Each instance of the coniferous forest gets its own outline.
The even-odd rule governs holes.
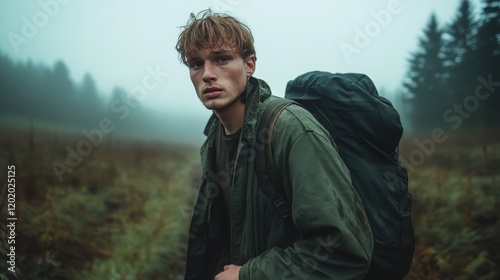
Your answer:
[[[500,65],[500,48],[499,44],[500,14],[497,0],[484,1],[482,13],[479,17],[474,15],[473,10],[469,1],[462,1],[460,7],[452,21],[441,25],[435,15],[431,15],[420,39],[418,49],[410,55],[407,78],[404,82],[404,92],[401,96],[407,104],[408,117],[413,129],[417,131],[425,131],[437,126],[450,128],[453,132],[457,130],[498,128],[499,111],[497,109],[500,97],[498,94]]]
[[[14,210],[16,236],[14,245],[8,242],[11,229],[1,223],[0,246],[3,257],[0,263],[0,279],[182,279],[189,221],[200,178],[198,146],[186,143],[159,141],[168,135],[169,123],[144,108],[124,89],[117,87],[109,94],[101,94],[91,74],[86,74],[81,82],[70,79],[70,70],[62,60],[51,66],[15,61],[0,52],[0,164],[5,167],[15,166],[14,176],[2,171],[0,179],[4,182],[13,177],[15,184],[15,205],[8,200],[10,191],[7,185],[1,187],[0,218],[3,222]],[[405,125],[405,132],[400,144],[400,159],[409,171],[409,188],[413,198],[413,222],[415,230],[416,246],[411,272],[405,279],[500,279],[500,273],[500,143],[500,0],[482,0],[480,7],[472,7],[470,0],[463,0],[451,19],[444,21],[431,14],[419,37],[418,45],[408,55],[407,72],[394,101]],[[15,244],[15,273],[8,270],[11,266],[6,258]],[[135,137],[151,133],[148,139]]]

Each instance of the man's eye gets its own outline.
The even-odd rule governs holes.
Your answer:
[[[217,60],[219,60],[219,62],[226,62],[230,60],[230,59],[231,58],[227,57],[223,56],[225,57],[221,57]]]
[[[191,67],[196,69],[199,68],[203,66],[203,62],[201,61],[194,61],[196,62],[192,62],[190,65]]]

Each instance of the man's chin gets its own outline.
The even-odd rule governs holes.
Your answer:
[[[207,108],[205,109],[212,110],[218,110],[220,106],[214,102],[207,102],[202,104]]]
[[[239,99],[237,99],[233,101],[225,99],[221,99],[219,98],[216,100],[205,100],[204,99],[203,104],[207,109],[215,111],[219,111],[221,112],[233,106],[236,101],[237,103]]]

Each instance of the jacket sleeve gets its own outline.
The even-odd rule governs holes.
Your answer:
[[[239,276],[241,280],[259,279],[362,279],[368,270],[373,249],[373,239],[362,203],[351,183],[349,172],[340,157],[331,138],[322,129],[305,129],[290,139],[281,139],[284,143],[281,151],[274,155],[278,169],[283,176],[286,194],[291,204],[293,221],[302,237],[287,248],[273,248],[250,260],[242,266]]]

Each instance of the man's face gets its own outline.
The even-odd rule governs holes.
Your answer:
[[[233,51],[227,50],[215,50],[211,49],[200,52],[188,61],[190,73],[190,77],[199,98],[206,108],[221,112],[240,101],[240,97],[245,89],[248,78],[252,75],[255,69],[255,56],[251,55],[245,60],[238,54]]]

